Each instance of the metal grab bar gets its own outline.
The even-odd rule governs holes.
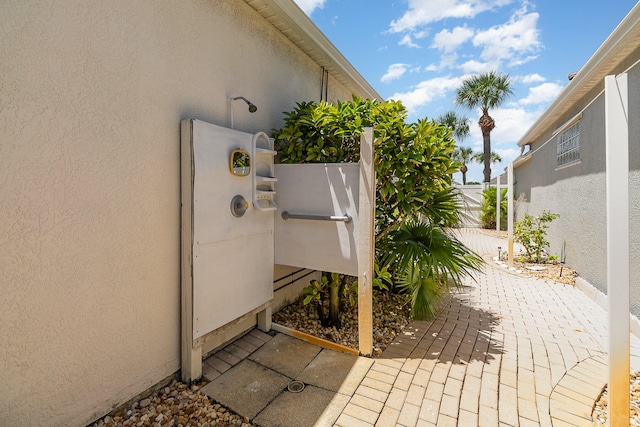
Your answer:
[[[318,215],[296,214],[292,214],[287,211],[283,211],[281,217],[282,215],[283,220],[292,219],[314,220],[329,221],[343,222],[348,223],[352,221],[352,217],[346,214],[343,216],[328,216]]]

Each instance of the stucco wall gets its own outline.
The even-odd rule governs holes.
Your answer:
[[[595,95],[590,93],[571,113],[559,119],[555,126],[530,148],[534,151],[531,159],[515,169],[516,196],[523,195],[526,201],[520,204],[517,214],[519,219],[526,213],[535,215],[546,209],[561,216],[553,222],[548,232],[551,252],[560,255],[565,244],[566,265],[577,271],[587,281],[606,294],[607,280],[606,214],[605,127],[604,93]],[[640,65],[629,70],[630,182],[630,212],[631,312],[636,316],[640,315],[640,119]],[[580,163],[562,168],[556,168],[557,145],[551,135],[554,130],[586,106],[580,121]]]
[[[0,262],[2,269],[0,368],[0,426],[82,426],[179,370],[180,268],[179,120],[193,117],[224,126],[230,126],[228,97],[244,95],[259,107],[254,115],[241,102],[234,104],[235,128],[246,132],[269,131],[282,123],[282,112],[293,109],[296,101],[319,100],[321,68],[246,4],[235,0],[197,1],[116,1],[25,1],[4,3],[0,17],[0,188]],[[350,93],[331,79],[329,99],[350,98]]]

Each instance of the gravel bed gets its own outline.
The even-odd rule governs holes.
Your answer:
[[[640,426],[640,373],[636,371],[630,375],[630,426]],[[599,426],[608,426],[607,414],[608,400],[608,388],[605,389],[599,399],[596,403],[594,408],[593,415],[594,425]]]
[[[534,276],[541,279],[569,285],[575,285],[575,280],[578,276],[577,272],[561,264],[547,264],[522,263],[515,261],[513,265],[525,275]]]
[[[340,318],[342,329],[337,329],[333,327],[323,327],[318,318],[315,307],[311,304],[303,305],[302,298],[298,300],[273,315],[273,322],[352,348],[358,349],[358,327],[357,306],[347,306]],[[373,290],[373,336],[374,342],[373,357],[378,357],[382,352],[401,331],[408,324],[411,307],[405,295]]]
[[[244,427],[255,426],[250,423],[248,418],[243,418],[233,413],[223,406],[214,403],[200,390],[207,382],[195,383],[189,386],[174,379],[171,384],[145,398],[135,402],[111,416],[106,416],[87,427],[105,427],[109,426],[128,427],[188,427],[226,427],[233,426]]]

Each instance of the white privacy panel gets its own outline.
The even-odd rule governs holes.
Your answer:
[[[192,327],[192,338],[196,339],[250,312],[273,298],[273,223],[274,212],[257,210],[253,204],[254,181],[252,174],[240,176],[231,173],[229,162],[232,151],[241,147],[251,154],[253,135],[195,120],[183,121],[183,144],[190,144],[188,151],[183,145],[183,157],[190,151],[190,159],[183,158],[182,166],[190,169],[191,183],[191,194],[183,194],[183,204],[191,204],[191,233],[183,238],[183,252],[183,263],[185,251],[191,252]],[[231,207],[232,199],[240,194],[246,201],[246,211],[242,217],[233,216]],[[189,175],[183,170],[183,179]],[[188,191],[183,183],[183,192]],[[183,233],[189,232],[183,228]]]
[[[273,232],[270,230],[265,233],[239,237],[239,238],[194,246],[194,284],[194,306],[193,335],[194,339],[204,335],[251,311],[273,298]]]
[[[359,179],[359,164],[276,164],[275,171],[278,181],[275,199],[277,207],[275,222],[275,263],[358,276],[357,239]],[[283,211],[295,216],[341,217],[347,215],[352,219],[348,222],[334,220],[282,218]]]

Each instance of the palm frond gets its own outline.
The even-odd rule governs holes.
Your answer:
[[[412,266],[404,270],[398,279],[398,287],[405,292],[411,302],[412,309],[411,314],[414,319],[421,320],[429,319],[435,317],[441,302],[444,296],[443,288],[434,278],[427,274],[418,266]]]
[[[448,234],[441,227],[431,224],[414,220],[410,220],[390,233],[383,249],[386,253],[385,264],[394,266],[394,271],[403,273],[410,267],[418,266],[432,277],[434,281],[445,287],[451,285],[461,286],[463,276],[471,275],[475,271],[480,270],[483,262],[480,256],[469,249],[452,234]]]

